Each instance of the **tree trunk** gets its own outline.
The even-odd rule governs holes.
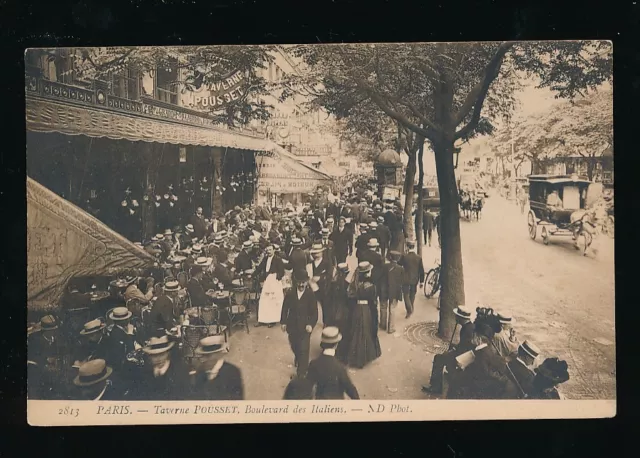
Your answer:
[[[417,251],[418,255],[422,255],[423,243],[424,202],[424,166],[423,162],[424,148],[424,143],[423,141],[419,148],[418,155],[418,168],[419,172],[418,193],[418,200],[416,213]]]
[[[415,238],[413,221],[412,216],[413,197],[414,191],[414,186],[416,171],[416,152],[414,151],[408,154],[408,161],[405,185],[405,193],[406,191],[404,207],[404,234],[407,240],[410,240]]]
[[[459,198],[454,171],[453,154],[454,144],[451,135],[449,140],[445,139],[433,143],[440,196],[440,224],[441,246],[441,267],[440,280],[441,284],[440,299],[439,336],[447,341],[451,338],[455,325],[454,307],[465,303],[464,282],[461,246],[459,206],[458,202]]]

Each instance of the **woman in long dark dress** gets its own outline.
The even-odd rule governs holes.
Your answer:
[[[373,325],[372,306],[377,299],[376,287],[371,280],[372,265],[368,262],[361,262],[358,267],[358,271],[348,289],[348,294],[351,311],[347,336],[345,352],[342,356],[343,362],[352,367],[362,368],[368,363],[380,357],[382,353],[376,330]]]
[[[346,263],[341,263],[337,266],[335,278],[332,281],[330,292],[334,310],[334,314],[331,325],[337,327],[343,335],[347,334],[349,327],[349,311],[350,313],[348,291],[349,283],[347,279],[349,268]],[[348,343],[343,339],[338,345],[336,351],[336,357],[340,360],[344,361],[348,352]]]

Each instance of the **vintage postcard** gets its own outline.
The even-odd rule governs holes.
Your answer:
[[[33,426],[66,425],[383,421],[613,417],[617,411],[614,306],[614,247],[612,43],[601,41],[493,42],[27,49],[25,55],[28,227],[28,420]]]

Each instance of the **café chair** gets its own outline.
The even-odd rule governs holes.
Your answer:
[[[247,333],[250,333],[248,323],[248,310],[246,304],[248,297],[248,292],[246,288],[236,288],[230,292],[228,313],[229,333],[231,335],[233,327],[239,325],[244,325]]]
[[[133,298],[134,299],[129,299],[126,303],[126,307],[127,307],[129,311],[131,311],[134,317],[136,317],[141,318],[142,312],[142,310],[146,304],[140,301],[139,299]]]
[[[181,325],[181,334],[183,355],[189,364],[195,356],[195,351],[198,346],[201,339],[209,335],[209,326],[193,325]]]

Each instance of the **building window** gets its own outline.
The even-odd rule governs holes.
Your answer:
[[[140,89],[141,85],[140,75],[138,71],[133,70],[126,68],[118,72],[111,74],[112,95],[131,100],[139,100],[141,91]]]
[[[172,59],[161,66],[157,67],[155,82],[156,86],[156,97],[158,100],[177,105],[178,103],[178,67],[176,59]]]

